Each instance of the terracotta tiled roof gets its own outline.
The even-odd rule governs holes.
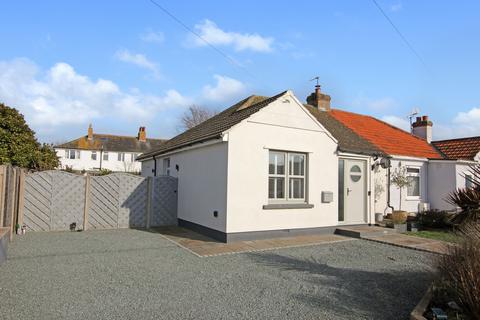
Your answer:
[[[172,138],[154,150],[139,157],[140,160],[156,155],[163,154],[181,148],[206,141],[218,138],[225,131],[260,110],[286,93],[285,91],[271,97],[265,97],[252,95],[228,108],[202,123]]]
[[[93,134],[93,140],[88,140],[86,135],[74,140],[55,146],[55,148],[70,149],[93,150],[100,150],[116,152],[133,152],[144,153],[156,148],[163,144],[166,140],[158,139],[146,139],[146,142],[142,142],[137,139],[137,137],[127,136],[121,136],[105,134]]]
[[[449,159],[453,159],[474,160],[475,156],[480,152],[480,136],[476,136],[478,137],[473,137],[453,139],[448,140],[434,141],[432,143],[435,147]]]
[[[310,105],[304,105],[307,109],[338,142],[338,147],[340,151],[360,154],[373,155],[386,155],[383,151],[373,144],[360,136],[351,129],[335,118],[333,117],[331,112],[322,111],[317,108]]]
[[[329,113],[336,119],[344,125],[349,128],[361,137],[367,140],[383,152],[389,155],[398,155],[423,158],[438,159],[443,158],[439,152],[431,145],[424,140],[382,121],[370,116],[353,113],[336,109],[334,109]]]

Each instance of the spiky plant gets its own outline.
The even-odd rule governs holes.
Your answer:
[[[480,165],[476,164],[478,165],[471,166],[470,171],[473,177],[472,186],[471,188],[460,188],[453,192],[448,196],[447,201],[451,204],[460,208],[461,212],[452,220],[456,223],[460,223],[461,224],[470,221],[479,221],[480,217]]]

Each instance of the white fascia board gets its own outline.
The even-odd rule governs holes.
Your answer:
[[[194,144],[194,145],[177,149],[173,150],[170,152],[163,153],[161,154],[155,155],[155,158],[163,158],[163,157],[187,151],[204,147],[223,142],[225,141],[222,139],[211,139],[213,140],[208,140],[204,142],[199,142]],[[153,155],[143,159],[137,161],[141,162],[146,161],[152,160],[153,159]]]
[[[374,157],[370,155],[368,155],[360,154],[344,152],[338,152],[338,157],[350,158],[365,159],[369,159]]]
[[[433,159],[429,161],[431,162],[440,163],[452,163],[459,164],[474,165],[478,163],[476,161],[468,160],[457,160],[451,159],[453,160],[445,159]]]
[[[430,160],[427,158],[412,157],[400,155],[391,155],[391,159],[394,160],[399,160],[412,161],[416,161],[427,162]]]
[[[338,144],[338,140],[334,138],[332,134],[312,115],[304,106],[298,99],[291,90],[288,90],[287,92],[291,97],[310,118],[318,125],[327,136],[337,144]]]
[[[332,136],[330,132],[326,130],[320,122],[310,113],[296,97],[291,90],[287,90],[283,95],[279,97],[275,100],[269,103],[270,104],[281,99],[290,98],[294,101],[311,120],[319,127],[319,131],[324,133],[333,141],[338,145],[338,141]],[[263,111],[268,105],[263,108],[257,112],[233,126],[228,129],[221,134],[224,135],[228,135],[229,132],[239,126],[248,121],[250,122],[254,122],[255,115]],[[262,122],[262,124],[268,124]],[[300,127],[295,129],[301,129]]]

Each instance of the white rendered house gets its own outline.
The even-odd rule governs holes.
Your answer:
[[[103,169],[119,172],[140,172],[141,168],[141,163],[137,161],[137,157],[142,154],[160,146],[166,140],[146,138],[146,132],[145,127],[140,127],[137,136],[123,136],[94,133],[91,125],[90,125],[86,136],[55,146],[54,148],[60,161],[60,165],[62,169],[70,168],[74,170],[97,171]]]
[[[446,157],[425,138],[404,131],[372,117],[330,108],[330,96],[323,94],[318,87],[307,99],[307,105],[300,102],[290,90],[271,97],[250,96],[201,124],[169,140],[156,149],[139,157],[143,176],[171,175],[178,178],[178,221],[180,225],[194,229],[222,241],[228,241],[315,232],[331,232],[339,225],[374,224],[376,213],[385,213],[401,209],[414,213],[437,205],[429,201],[438,195],[433,194],[432,177],[440,174],[433,162],[446,161]],[[400,199],[399,190],[390,183],[392,171],[403,167],[411,183]],[[417,135],[431,133],[431,122],[426,118],[420,118],[415,126]],[[456,186],[447,181],[445,189],[454,190]]]

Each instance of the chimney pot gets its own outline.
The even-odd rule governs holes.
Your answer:
[[[89,140],[93,140],[93,128],[91,123],[90,122],[87,132],[87,139]]]
[[[323,111],[330,111],[331,109],[330,104],[331,98],[329,95],[321,93],[321,86],[317,84],[315,87],[315,92],[311,93],[307,98],[307,103]]]
[[[416,121],[412,125],[412,134],[416,136],[426,140],[429,144],[432,140],[432,128],[433,124],[429,119],[428,115],[424,115],[420,117],[416,117]]]
[[[137,137],[140,142],[146,142],[146,132],[145,127],[139,127],[138,137]]]

